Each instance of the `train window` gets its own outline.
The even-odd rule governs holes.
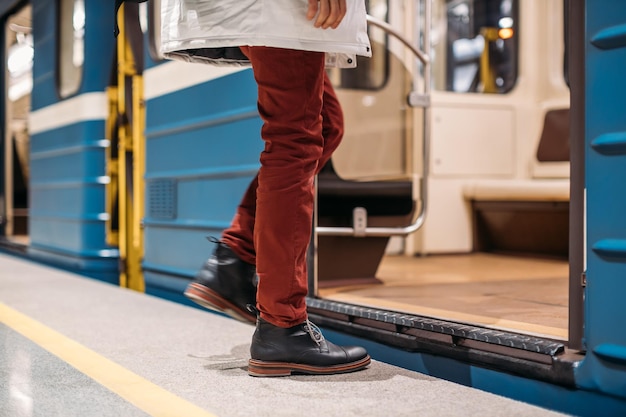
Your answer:
[[[389,54],[387,46],[387,35],[380,29],[369,26],[368,31],[372,48],[372,57],[368,58],[357,56],[357,67],[353,69],[331,71],[331,78],[336,86],[340,88],[371,90],[375,90],[382,89],[387,82],[389,73]],[[366,6],[368,14],[381,20],[388,21],[388,0],[366,0]]]
[[[11,102],[16,102],[26,95],[30,95],[32,88],[32,73],[34,53],[32,32],[31,25],[31,8],[29,6],[11,18],[7,28],[8,44],[6,66],[8,78],[8,97]]]
[[[83,72],[84,54],[85,14],[84,0],[59,0],[59,19],[58,78],[59,92],[62,97],[67,97],[77,92],[81,84]],[[61,22],[72,22],[71,26]]]
[[[433,24],[433,67],[435,88],[442,91],[507,94],[514,86],[517,78],[518,11],[517,0],[438,0],[434,9]]]

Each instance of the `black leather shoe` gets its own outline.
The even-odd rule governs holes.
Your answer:
[[[222,312],[240,321],[251,324],[256,322],[255,308],[256,304],[256,269],[254,265],[244,262],[225,244],[220,241],[213,240],[217,245],[214,253],[205,263],[193,282],[189,284],[185,291],[185,296],[200,305],[209,309]]]
[[[308,321],[290,328],[283,328],[275,326],[259,317],[250,350],[251,354],[248,370],[249,375],[262,377],[277,376],[288,376],[293,373],[314,374],[320,374],[324,375],[351,372],[363,369],[369,365],[371,360],[365,349],[361,347],[347,346],[338,346],[326,340],[317,326]]]

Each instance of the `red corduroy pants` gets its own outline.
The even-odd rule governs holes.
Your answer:
[[[307,271],[306,256],[311,236],[314,199],[314,177],[328,160],[339,144],[343,135],[343,116],[341,108],[324,68],[324,53],[264,47],[241,47],[242,51],[250,59],[258,89],[258,109],[264,123],[260,132],[265,145],[260,157],[261,168],[244,195],[230,227],[222,234],[222,240],[244,261],[256,265],[259,282],[257,293],[257,307],[262,318],[279,327],[291,327],[306,320]]]

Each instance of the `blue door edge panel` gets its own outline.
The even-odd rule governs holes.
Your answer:
[[[585,121],[585,165],[587,243],[587,264],[585,293],[584,342],[588,353],[575,372],[577,385],[587,390],[595,390],[626,399],[626,301],[626,223],[623,218],[626,211],[626,195],[622,181],[626,176],[626,119],[624,115],[624,98],[626,94],[626,85],[623,69],[626,63],[626,3],[609,0],[587,0],[585,6]]]

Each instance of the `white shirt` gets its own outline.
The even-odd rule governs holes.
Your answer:
[[[371,49],[367,32],[366,14],[364,0],[347,0],[347,14],[336,29],[327,29],[315,28],[313,22],[306,19],[308,0],[161,0],[161,15],[162,19],[161,42],[162,51],[166,57],[191,61],[207,62],[204,58],[198,56],[197,50],[209,49],[212,63],[235,63],[239,60],[220,57],[218,48],[236,47],[244,45],[277,47],[291,49],[327,52],[327,66],[351,67],[357,64],[354,55],[371,56]]]

